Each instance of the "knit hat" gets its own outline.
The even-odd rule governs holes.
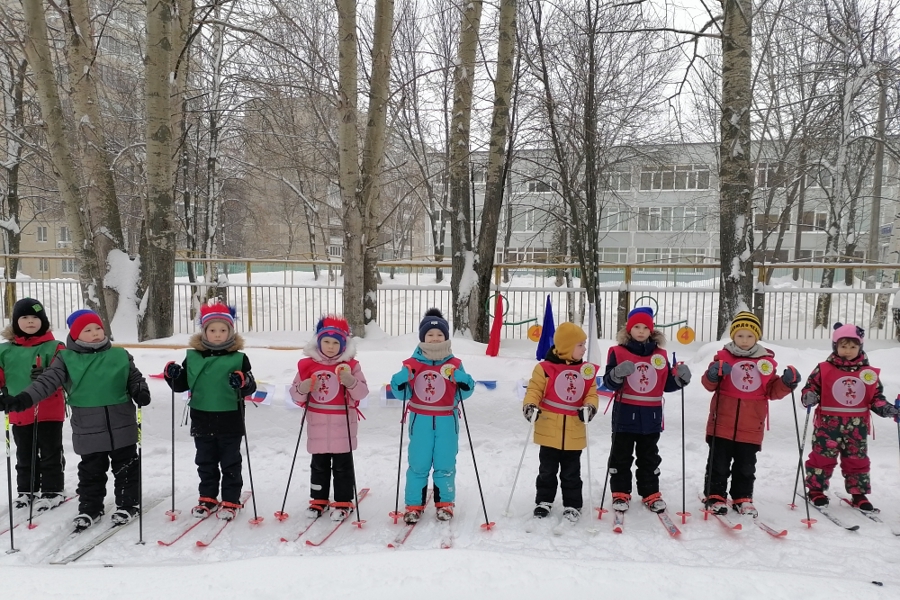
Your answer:
[[[236,308],[212,300],[208,303],[200,307],[200,322],[201,328],[205,331],[206,327],[214,321],[221,321],[226,323],[231,331],[234,331],[235,323]]]
[[[738,330],[745,329],[751,331],[756,337],[758,342],[762,337],[762,327],[759,318],[753,313],[746,311],[740,311],[733,319],[729,332],[731,339],[734,339],[735,334]]]
[[[862,348],[863,344],[863,339],[866,331],[862,328],[851,324],[843,324],[838,322],[833,325],[834,332],[832,336],[833,350],[836,350],[837,344],[841,339],[851,339],[857,341]]]
[[[12,328],[15,335],[22,337],[27,335],[19,326],[18,322],[19,318],[31,316],[38,318],[41,324],[39,330],[32,335],[39,336],[44,335],[50,328],[50,323],[43,306],[39,301],[31,298],[22,298],[15,303],[12,314]]]
[[[581,327],[570,322],[563,322],[556,330],[553,338],[556,355],[565,360],[572,359],[573,352],[575,347],[582,342],[587,340],[587,335]]]
[[[630,333],[633,327],[638,324],[643,324],[652,332],[654,328],[653,316],[653,310],[649,307],[644,306],[635,308],[629,312],[626,324],[626,332]]]
[[[350,335],[350,327],[346,320],[336,315],[328,315],[321,318],[316,326],[316,333],[317,347],[321,353],[321,340],[326,337],[336,340],[340,345],[339,355],[344,353],[348,339]]]
[[[443,334],[446,340],[450,340],[449,329],[449,325],[447,321],[443,316],[440,310],[436,308],[431,308],[426,311],[425,316],[421,322],[419,328],[419,338],[420,342],[424,342],[425,336],[430,329],[439,329]]]
[[[77,340],[84,329],[91,324],[95,324],[103,329],[103,324],[101,318],[96,312],[86,309],[82,309],[74,312],[67,318],[67,324],[70,330],[70,335],[73,340]]]

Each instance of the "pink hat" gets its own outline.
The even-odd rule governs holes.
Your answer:
[[[862,347],[865,330],[852,324],[843,324],[838,322],[834,324],[834,331],[832,337],[833,344],[837,344],[840,339],[851,339],[856,340]]]

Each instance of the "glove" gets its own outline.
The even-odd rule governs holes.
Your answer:
[[[312,378],[303,380],[297,384],[295,388],[297,392],[304,395],[308,394],[312,386]]]
[[[182,366],[172,360],[171,362],[167,363],[164,369],[164,374],[165,378],[172,380],[178,379],[182,375],[183,371]]]
[[[796,388],[802,380],[797,370],[792,366],[787,366],[784,370],[781,376],[781,379],[784,384],[792,390]]]
[[[709,366],[706,373],[707,378],[712,382],[715,383],[719,381],[719,373],[721,369],[721,376],[726,376],[730,374],[731,370],[731,365],[722,361],[713,361]]]
[[[616,383],[622,383],[624,379],[635,372],[635,364],[631,361],[624,361],[614,367],[610,374],[612,380]]]
[[[32,381],[36,380],[44,371],[45,369],[44,367],[40,367],[35,365],[31,370],[30,377]]]
[[[539,417],[541,411],[536,404],[528,404],[523,407],[523,413],[525,417],[529,422],[532,421],[532,417],[536,414],[535,420]]]
[[[342,369],[338,372],[338,376],[341,383],[346,388],[350,389],[356,386],[357,382],[357,378],[353,376],[350,368],[345,368],[347,369]]]
[[[900,415],[900,409],[892,405],[887,404],[883,413],[883,417],[897,419],[898,415]]]
[[[143,391],[142,389],[134,399],[135,404],[140,407],[143,407],[149,405],[151,400],[151,396],[149,391]]]
[[[2,403],[3,410],[7,413],[23,411],[33,406],[33,401],[27,394],[21,393],[15,396],[10,396],[6,387],[2,387],[0,390],[0,403]]]
[[[234,389],[238,390],[245,386],[245,378],[243,372],[239,371],[235,371],[229,374],[229,385]]]
[[[812,406],[816,405],[820,402],[820,398],[819,394],[811,390],[804,393],[801,397],[801,403],[804,407],[808,408]]]
[[[691,372],[687,365],[683,363],[678,363],[674,369],[674,378],[677,384],[682,388],[689,384],[691,380]]]
[[[583,422],[590,422],[594,417],[597,411],[593,405],[589,404],[585,404],[579,409],[578,414],[578,418]],[[585,419],[585,413],[587,413],[587,417]]]

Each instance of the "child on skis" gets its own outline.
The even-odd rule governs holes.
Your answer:
[[[358,404],[369,392],[365,377],[355,356],[356,348],[348,323],[340,316],[330,315],[318,320],[315,337],[304,348],[305,357],[298,362],[298,372],[289,391],[293,401],[306,409],[307,433],[307,449],[311,455],[311,499],[307,514],[310,518],[317,518],[328,508],[332,474],[334,479],[334,501],[330,503],[331,509],[330,518],[334,521],[345,520],[353,510],[354,489],[356,484],[352,451],[357,448]]]
[[[232,520],[241,508],[242,472],[241,442],[245,431],[243,399],[257,391],[248,357],[241,351],[244,346],[243,338],[235,332],[235,309],[220,303],[213,302],[200,307],[200,331],[190,338],[186,357],[182,363],[169,362],[164,369],[164,378],[174,392],[192,391],[189,402],[191,423],[190,433],[195,443],[195,462],[200,481],[198,505],[191,510],[194,517],[205,518],[213,512],[221,519]],[[219,503],[220,479],[222,499]]]
[[[459,402],[471,396],[474,390],[474,380],[465,371],[460,360],[453,356],[449,336],[449,325],[438,308],[430,308],[419,325],[419,343],[411,358],[403,361],[403,368],[391,378],[391,388],[400,399],[407,402],[405,409],[410,413],[408,429],[409,435],[408,458],[409,464],[406,477],[404,522],[413,523],[420,519],[426,504],[429,472],[433,469],[432,477],[437,518],[442,521],[452,519],[455,496],[456,457],[458,450],[459,426],[456,407]]]
[[[38,513],[56,507],[64,501],[64,460],[62,431],[65,418],[65,400],[61,390],[57,389],[39,407],[9,414],[16,447],[16,467],[18,496],[14,502],[14,508],[23,509],[33,504],[32,510]],[[0,344],[0,377],[9,394],[15,395],[22,391],[50,365],[57,351],[66,347],[54,338],[45,309],[39,301],[31,298],[17,300],[13,308],[11,324],[3,330],[2,336],[7,342]]]
[[[638,307],[629,312],[625,327],[616,334],[618,345],[610,348],[603,382],[607,388],[616,391],[611,419],[612,445],[609,460],[609,483],[612,494],[614,510],[624,511],[629,508],[632,486],[631,465],[635,461],[637,489],[645,506],[653,512],[662,512],[667,508],[659,490],[660,459],[658,443],[663,427],[663,393],[679,390],[690,383],[691,372],[685,363],[669,366],[667,352],[663,349],[666,339],[662,332],[654,328],[653,311],[648,307]]]
[[[705,389],[714,393],[711,401],[705,436],[710,447],[706,469],[704,493],[706,509],[722,516],[728,512],[726,489],[730,473],[732,508],[738,513],[755,517],[759,515],[753,504],[756,456],[761,449],[769,401],[784,398],[800,383],[800,376],[793,366],[786,367],[780,377],[776,371],[777,363],[774,359],[774,353],[759,344],[762,334],[761,322],[752,312],[739,312],[733,320],[730,329],[731,341],[718,351],[701,380]]]
[[[558,474],[564,509],[562,516],[573,523],[579,519],[583,504],[581,470],[581,454],[586,445],[586,425],[596,414],[598,406],[596,382],[598,366],[582,361],[586,350],[587,336],[580,326],[564,321],[554,333],[554,344],[548,351],[544,359],[535,366],[523,400],[523,414],[529,422],[537,414],[534,424],[534,442],[540,445],[539,458],[539,473],[537,477],[534,517],[540,519],[549,516],[556,495]]]
[[[817,406],[815,415],[812,448],[806,463],[806,485],[809,501],[820,507],[828,505],[827,488],[839,455],[846,490],[851,496],[851,505],[863,511],[875,511],[867,496],[871,491],[867,445],[870,411],[884,418],[897,417],[899,411],[885,399],[878,369],[871,366],[863,347],[864,330],[856,325],[835,323],[832,338],[832,353],[826,360],[815,367],[803,389],[800,402],[806,407]]]
[[[54,395],[59,387],[64,387],[70,408],[74,450],[81,458],[78,468],[79,515],[74,519],[75,530],[83,530],[95,524],[103,515],[108,471],[111,465],[114,476],[116,509],[111,518],[115,524],[126,524],[139,513],[139,461],[137,452],[138,430],[134,403],[142,407],[150,404],[151,396],[144,378],[125,349],[112,346],[105,332],[99,315],[89,310],[77,310],[66,319],[70,329],[65,348],[58,352],[50,364],[25,390],[12,397],[0,392],[7,411],[22,411]]]

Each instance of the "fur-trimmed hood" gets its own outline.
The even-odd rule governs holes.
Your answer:
[[[44,334],[21,337],[16,335],[13,329],[12,325],[8,325],[0,333],[3,339],[14,344],[28,347],[35,346],[48,341],[58,341],[50,331],[45,332]]]
[[[666,339],[665,335],[658,329],[654,329],[647,341],[653,341],[657,347],[661,348],[665,347]],[[617,345],[628,345],[628,343],[633,341],[632,337],[625,327],[618,331],[616,338]]]
[[[15,334],[13,330],[11,323],[5,327],[0,334],[5,341],[13,342],[15,338]]]
[[[317,362],[326,365],[338,364],[355,358],[356,354],[356,339],[352,337],[348,337],[346,343],[344,352],[336,357],[330,358],[323,356],[318,348],[317,337],[313,336],[308,342],[304,348],[303,353]]]
[[[202,344],[202,335],[200,332],[193,334],[189,340],[189,346],[194,349],[200,352],[207,352],[211,350]],[[224,350],[223,352],[234,352],[243,350],[245,342],[241,335],[236,333],[234,341],[231,346]]]

